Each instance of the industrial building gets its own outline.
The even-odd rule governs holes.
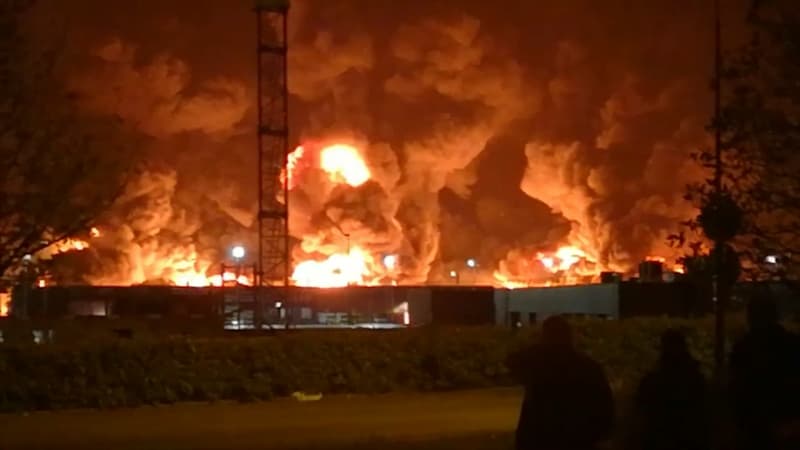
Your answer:
[[[683,282],[660,283],[630,281],[625,282],[567,286],[496,290],[494,294],[495,320],[498,325],[511,326],[529,325],[553,315],[562,315],[617,319],[644,316],[659,316],[663,315],[685,317],[705,314],[711,312],[711,304],[700,296],[692,284]]]
[[[276,288],[198,288],[159,286],[111,287],[77,286],[57,286],[15,291],[12,301],[11,317],[38,319],[51,319],[85,317],[161,321],[166,328],[172,323],[200,322],[215,323],[227,329],[247,329],[289,326],[295,328],[390,328],[433,325],[482,326],[490,325],[517,326],[532,324],[549,316],[560,314],[618,319],[637,316],[660,315],[686,316],[708,312],[689,283],[645,283],[628,282],[537,288],[505,289],[482,286],[394,286],[329,288],[325,289],[292,287],[284,296],[286,303],[267,304],[263,299],[277,297],[262,291]]]

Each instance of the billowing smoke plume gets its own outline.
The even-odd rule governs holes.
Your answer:
[[[707,8],[689,0],[650,2],[643,6],[621,1],[508,2],[504,7],[477,1],[408,2],[306,0],[293,2],[290,38],[290,112],[292,145],[302,145],[292,176],[290,231],[295,265],[309,259],[320,261],[355,247],[369,255],[369,270],[380,271],[382,255],[398,254],[398,268],[389,278],[403,282],[441,282],[452,267],[461,269],[466,258],[477,258],[475,281],[488,282],[496,270],[506,278],[530,279],[537,254],[568,245],[581,249],[586,260],[603,269],[628,270],[647,255],[671,256],[664,239],[691,211],[681,200],[684,184],[699,175],[687,158],[692,149],[705,144],[703,128],[707,113]],[[108,231],[92,249],[88,280],[113,283],[175,280],[174,266],[191,265],[184,273],[208,271],[224,259],[224,252],[234,242],[252,243],[255,232],[255,23],[247,1],[174,1],[143,8],[82,0],[71,3],[64,15],[82,26],[71,38],[82,57],[70,82],[82,94],[87,107],[121,117],[147,137],[143,150],[151,161],[102,224]],[[349,184],[321,169],[322,150],[335,143],[353,147],[369,168],[368,181]],[[42,2],[39,10],[59,10],[55,2]]]

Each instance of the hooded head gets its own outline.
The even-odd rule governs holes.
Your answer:
[[[662,364],[671,364],[691,360],[692,358],[689,351],[685,335],[680,331],[673,329],[668,329],[661,336],[661,357]]]
[[[572,348],[573,342],[572,330],[568,322],[561,316],[548,317],[543,323],[542,334],[542,342],[545,346],[552,347]]]
[[[752,298],[748,304],[747,313],[749,327],[752,332],[757,332],[771,329],[779,325],[779,317],[776,303],[770,295],[760,294]]]

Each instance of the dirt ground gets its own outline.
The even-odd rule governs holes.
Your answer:
[[[208,404],[189,404],[108,411],[79,411],[39,412],[26,415],[0,415],[0,449],[75,449],[98,450],[267,449],[400,449],[408,450],[509,448],[521,400],[521,391],[513,389],[486,390],[429,394],[394,394],[375,396],[334,396],[311,402],[283,399],[272,402],[247,404],[224,403]]]

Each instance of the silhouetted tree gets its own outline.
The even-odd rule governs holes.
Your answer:
[[[800,273],[800,137],[800,19],[796,2],[781,0],[752,1],[748,19],[753,34],[747,44],[726,56],[722,77],[722,108],[720,116],[711,126],[721,129],[724,167],[724,185],[742,210],[744,217],[743,227],[733,243],[741,258],[744,272],[752,278],[796,278]],[[689,187],[688,198],[698,204],[705,204],[714,191],[711,179]],[[714,163],[714,149],[703,149],[695,155],[698,162],[711,170]],[[692,221],[688,226],[697,231],[697,221]],[[766,257],[776,255],[776,259]]]
[[[23,0],[0,0],[0,275],[7,276],[13,272],[24,255],[32,254],[63,238],[86,230],[90,223],[112,203],[121,189],[131,161],[127,146],[120,144],[122,128],[118,120],[103,119],[83,113],[76,103],[78,99],[67,91],[63,82],[58,52],[50,50],[36,50],[26,34],[25,19],[32,2]]]

